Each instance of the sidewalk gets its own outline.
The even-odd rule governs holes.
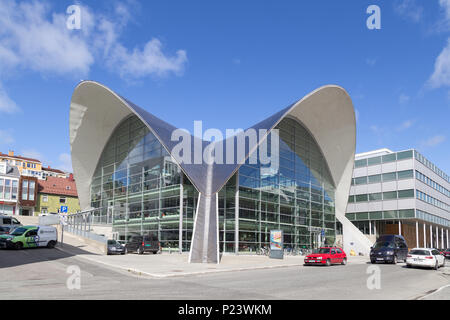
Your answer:
[[[178,254],[180,253],[148,254],[140,255],[132,253],[125,255],[113,255],[109,256],[101,254],[98,249],[92,247],[83,242],[82,239],[71,234],[65,233],[64,238],[65,246],[61,247],[58,244],[58,249],[68,253],[95,263],[99,263],[113,268],[117,268],[137,275],[160,278],[204,274],[222,272],[232,272],[272,268],[293,267],[303,267],[304,256],[285,256],[283,260],[275,259],[271,259],[267,256],[247,255],[223,255],[220,264],[214,264],[188,263],[188,253]],[[348,257],[348,264],[365,264],[367,261],[367,257]]]

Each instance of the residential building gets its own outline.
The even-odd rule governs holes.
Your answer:
[[[45,179],[50,176],[53,177],[64,178],[68,178],[70,175],[70,173],[67,173],[61,170],[52,168],[49,166],[45,167],[42,167],[42,179],[46,180]]]
[[[42,180],[42,164],[40,160],[19,156],[14,154],[14,151],[9,151],[7,155],[0,152],[0,161],[8,164],[12,166],[17,166],[20,173],[20,175],[29,176],[35,177]]]
[[[10,165],[6,162],[0,162],[0,215],[17,215],[19,206],[18,205],[18,190],[20,175],[18,168],[15,166]]]
[[[402,234],[406,239],[409,247],[433,247],[440,248],[449,247],[450,212],[450,177],[443,171],[417,151],[412,149],[398,152],[394,152],[388,149],[381,149],[356,155],[355,160],[352,182],[346,216],[365,234],[373,241],[381,234]]]
[[[19,191],[18,200],[20,208],[19,214],[25,216],[34,216],[34,208],[36,204],[37,194],[37,184],[38,178],[31,176],[21,175],[19,182]]]
[[[76,184],[71,174],[68,178],[63,178],[48,176],[46,180],[38,180],[38,196],[35,208],[35,215],[50,213],[75,213],[80,211],[80,207],[78,197]]]

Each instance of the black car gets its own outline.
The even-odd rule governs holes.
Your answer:
[[[399,235],[381,235],[377,240],[370,252],[370,257],[371,263],[375,263],[380,262],[397,264],[396,263],[401,260],[406,262],[407,257],[408,253],[408,247],[406,241],[403,236]]]
[[[160,249],[160,244],[157,237],[152,235],[146,235],[144,236],[132,236],[125,246],[128,252],[135,252],[139,254],[142,254],[146,252],[151,252],[154,254],[158,253]]]
[[[117,254],[121,254],[123,255],[127,253],[127,251],[126,247],[115,240],[108,240],[107,243],[107,253],[108,255]]]

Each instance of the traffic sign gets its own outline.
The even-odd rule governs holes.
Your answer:
[[[67,213],[68,211],[68,206],[61,206],[60,211],[62,213]]]

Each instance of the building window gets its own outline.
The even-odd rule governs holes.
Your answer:
[[[66,203],[66,197],[60,197],[59,203],[64,204]]]
[[[28,200],[28,180],[23,180],[22,183],[22,200]]]
[[[41,212],[41,213],[46,214],[44,213],[48,213],[48,208],[46,207],[42,207]]]
[[[47,204],[48,200],[48,195],[43,195],[42,200],[42,202],[46,202]]]

